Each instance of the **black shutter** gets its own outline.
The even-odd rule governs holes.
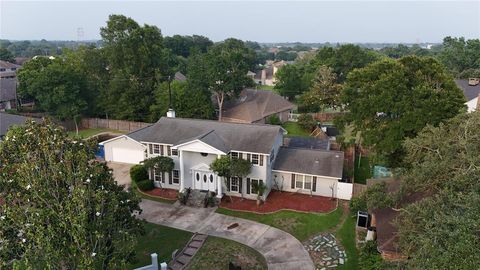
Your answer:
[[[227,184],[227,191],[230,191],[230,179],[231,178],[227,177],[227,182],[226,180]]]
[[[167,146],[167,156],[171,156],[171,147],[169,146]]]
[[[263,166],[264,160],[264,156],[263,155],[259,155],[259,165],[262,166]]]
[[[251,161],[251,155],[249,154],[247,154],[247,159],[250,163]]]
[[[162,145],[160,145],[160,155],[163,156],[164,156],[164,146]]]
[[[295,174],[292,174],[291,177],[291,189],[295,189]]]
[[[149,154],[153,154],[153,145],[151,144],[149,144]]]
[[[316,187],[317,177],[315,176],[313,176],[313,178],[312,191],[315,192],[316,191]]]
[[[170,185],[173,184],[173,171],[169,172],[169,183]]]
[[[246,183],[247,187],[246,185],[246,194],[250,194],[250,185],[251,187],[250,182],[250,178],[247,178]]]
[[[239,159],[243,159],[243,153],[239,153],[239,155],[238,153]]]
[[[243,181],[244,180],[240,177],[238,177],[239,185],[239,193],[243,193],[242,185]]]

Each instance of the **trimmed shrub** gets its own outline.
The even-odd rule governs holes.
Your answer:
[[[130,176],[133,182],[137,182],[136,183],[143,180],[148,179],[148,173],[147,168],[143,165],[134,165],[130,170]]]
[[[317,123],[310,114],[301,114],[298,118],[298,124],[304,129],[308,131],[312,131],[315,127],[317,124]]]
[[[154,185],[152,180],[141,180],[136,183],[137,187],[142,191],[147,191],[152,190],[154,189]]]

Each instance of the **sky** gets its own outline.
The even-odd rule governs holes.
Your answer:
[[[0,38],[15,40],[91,40],[100,39],[99,28],[104,26],[110,14],[122,14],[130,17],[142,24],[157,25],[164,35],[204,35],[216,42],[230,37],[261,42],[377,42],[404,43],[441,42],[445,36],[480,38],[480,0],[472,1],[359,1],[207,1],[60,1],[12,1],[0,0]]]

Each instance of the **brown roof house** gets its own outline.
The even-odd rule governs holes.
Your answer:
[[[461,79],[455,80],[456,83],[458,87],[462,90],[467,101],[466,103],[468,112],[472,112],[478,110],[480,110],[480,78],[470,78],[468,79]]]
[[[398,244],[399,241],[398,230],[395,223],[400,212],[397,208],[382,208],[371,211],[372,218],[371,222],[371,226],[376,228],[376,232],[377,248],[384,260],[393,262],[406,260],[407,258],[401,251]],[[402,197],[398,204],[398,208],[402,208],[409,204],[417,202],[429,195],[423,192],[414,192]],[[387,193],[394,193],[399,191],[401,186],[399,179],[388,179],[382,180],[374,179],[375,182],[384,181],[387,183]],[[367,183],[368,186],[374,183],[369,180]]]
[[[267,123],[269,117],[276,115],[283,122],[288,120],[289,113],[295,108],[295,105],[279,95],[271,91],[251,89],[244,89],[241,93],[238,99],[231,101],[225,103],[221,120],[225,122],[248,123]]]
[[[257,71],[253,78],[256,83],[262,85],[274,86],[276,82],[275,74],[276,74],[281,67],[287,64],[291,64],[293,62],[289,62],[281,60],[282,61],[267,61],[264,68],[261,70]],[[251,76],[251,74],[247,72],[247,76]]]

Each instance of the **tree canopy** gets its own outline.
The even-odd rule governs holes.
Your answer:
[[[8,50],[6,48],[0,47],[0,60],[1,60],[13,63],[15,62],[15,58],[13,54]]]
[[[443,47],[438,56],[441,62],[456,76],[465,71],[469,69],[480,69],[480,39],[476,39],[466,40],[463,37],[459,38],[446,37],[443,41]]]
[[[402,178],[402,184],[406,195],[417,192],[430,195],[418,202],[407,205],[402,208],[398,224],[401,250],[409,257],[408,263],[409,269],[447,269],[453,265],[458,269],[475,269],[480,262],[480,255],[475,249],[480,240],[480,179],[480,112],[476,112],[468,114],[462,114],[436,127],[430,125],[420,132],[416,138],[406,140],[405,145],[407,154],[405,161],[412,165]]]
[[[252,164],[247,160],[235,158],[228,156],[223,156],[216,159],[210,164],[210,169],[215,172],[218,176],[222,177],[227,178],[235,176],[240,177],[245,177],[250,173]]]
[[[0,145],[0,194],[2,200],[0,204],[0,268],[11,268],[13,264],[19,263],[31,269],[120,269],[133,260],[136,239],[143,230],[140,220],[136,219],[133,213],[139,210],[139,199],[132,193],[125,191],[123,186],[118,186],[106,165],[95,161],[94,153],[97,147],[97,141],[72,141],[62,129],[47,120],[41,124],[29,122],[23,127],[14,128],[9,131]]]
[[[365,144],[373,147],[378,155],[384,158],[388,166],[399,166],[404,155],[404,148],[402,144],[405,138],[412,138],[428,124],[436,125],[458,114],[464,107],[465,100],[461,91],[455,84],[451,75],[447,73],[443,66],[432,58],[420,58],[413,56],[409,56],[396,60],[388,59],[373,63],[364,68],[352,71],[349,75],[342,96],[342,101],[347,112],[340,122],[353,124],[356,131],[361,131]]]
[[[303,105],[307,107],[315,108],[317,112],[319,109],[324,110],[328,108],[335,108],[339,106],[339,101],[341,89],[341,85],[336,82],[336,76],[332,69],[326,66],[320,66],[317,71],[310,90],[304,93],[301,98]]]

